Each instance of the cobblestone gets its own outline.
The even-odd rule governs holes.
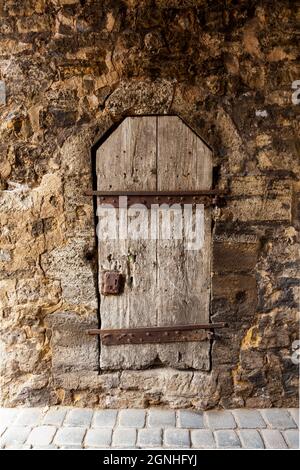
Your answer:
[[[262,410],[262,414],[265,420],[269,426],[273,429],[282,429],[297,428],[297,426],[295,422],[292,418],[290,413],[286,410],[282,409],[265,409],[267,410]]]
[[[31,428],[27,426],[10,426],[5,432],[1,438],[0,441],[0,447],[6,446],[10,446],[15,445],[24,444],[29,435]]]
[[[27,409],[23,409],[19,411],[15,420],[14,421],[14,425],[17,426],[35,426],[39,424],[41,422],[43,414],[41,409],[37,408],[29,408]]]
[[[108,428],[97,428],[95,429],[89,429],[87,432],[85,439],[85,446],[88,447],[108,447],[111,445],[112,437],[112,429]]]
[[[116,410],[98,410],[100,411],[95,411],[92,423],[92,427],[101,427],[110,428],[114,427],[114,426],[116,422],[118,411]]]
[[[181,428],[203,428],[204,426],[203,417],[203,413],[199,413],[187,410],[180,410],[182,411],[178,411],[178,423]]]
[[[98,410],[76,408],[54,407],[47,410],[38,408],[0,409],[0,448],[10,450],[14,449],[51,450],[118,448],[134,449],[139,448],[177,448],[210,449],[214,448],[283,449],[294,449],[299,448],[297,423],[298,409],[272,409],[256,410],[250,409],[226,410],[213,410],[202,413],[190,410],[171,410],[155,408],[149,409]]]
[[[291,429],[293,430],[288,430],[284,431],[283,436],[284,434],[284,438],[289,448],[295,449],[299,449],[299,430],[297,430]]]
[[[175,426],[175,411],[164,410],[158,409],[153,409],[149,411],[148,421],[148,425],[151,427],[171,427]]]
[[[211,449],[216,447],[216,445],[214,437],[212,431],[207,429],[199,429],[195,430],[191,430],[191,438],[192,446],[199,449]]]
[[[262,429],[261,432],[264,442],[265,442],[266,448],[273,449],[286,449],[287,445],[280,431],[279,430],[269,429]]]
[[[299,428],[299,410],[300,409],[292,408],[288,410],[291,415],[293,419]]]
[[[238,427],[247,429],[264,428],[266,427],[266,424],[262,417],[262,416],[259,411],[253,410],[248,410],[238,409],[240,410],[235,410],[233,413]]]
[[[140,429],[138,432],[138,440],[137,442],[139,447],[143,448],[154,447],[161,447],[162,443],[162,430],[160,429],[151,428],[149,429]]]
[[[190,437],[189,430],[185,429],[179,429],[173,428],[175,429],[166,429],[164,432],[164,444],[168,447],[173,447],[177,448],[182,447],[190,447]]]
[[[121,410],[119,413],[119,425],[122,426],[126,427],[143,428],[145,424],[145,417],[146,415],[144,410],[132,409]]]
[[[217,443],[217,447],[220,448],[240,448],[241,444],[239,439],[235,431],[233,430],[225,429],[227,430],[219,430],[215,431],[215,438]]]
[[[85,434],[86,433],[86,429],[85,428],[75,427],[65,427],[58,430],[54,440],[54,443],[60,446],[79,445],[81,445]]]
[[[14,424],[14,421],[17,416],[19,409],[7,408],[0,408],[0,422],[1,426],[10,426]]]
[[[55,408],[48,410],[42,422],[45,425],[61,426],[65,418],[67,411],[65,408]]]
[[[250,449],[264,449],[264,444],[262,439],[258,431],[254,429],[241,429],[238,433],[240,440],[242,444],[243,448]]]
[[[45,425],[44,426],[40,426],[33,428],[27,440],[27,443],[32,445],[41,446],[47,445],[51,443],[55,434],[57,430],[57,428],[53,426],[49,426]]]
[[[136,435],[137,433],[135,429],[129,428],[119,428],[114,431],[113,436],[113,446],[116,447],[134,447],[136,442]]]
[[[93,415],[93,410],[87,409],[74,409],[69,411],[64,421],[64,425],[67,426],[80,426],[78,427],[84,426],[88,427],[91,423]]]
[[[209,411],[204,414],[204,419],[207,426],[208,427],[215,430],[220,429],[234,429],[236,426],[236,424],[232,414],[230,411]]]

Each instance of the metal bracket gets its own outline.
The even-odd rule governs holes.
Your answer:
[[[120,196],[127,197],[127,207],[136,204],[142,204],[149,208],[153,205],[168,204],[168,205],[177,204],[203,204],[206,206],[210,206],[218,204],[222,204],[223,198],[226,193],[218,190],[208,190],[202,191],[197,191],[118,191],[86,191],[84,195],[98,197],[101,204],[108,204],[118,209],[120,203],[119,198]]]
[[[117,295],[121,293],[123,287],[124,281],[123,275],[120,273],[116,271],[103,271],[101,274],[101,294],[106,295]]]
[[[198,324],[192,325],[182,325],[159,327],[131,328],[132,329],[95,329],[87,330],[88,335],[100,335],[102,344],[107,346],[111,345],[130,344],[162,343],[179,342],[187,342],[204,341],[210,339],[212,336],[212,332],[207,330],[227,327],[226,323],[221,322],[219,323]]]

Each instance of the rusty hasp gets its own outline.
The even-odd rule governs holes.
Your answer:
[[[166,204],[170,205],[175,204],[190,204],[194,205],[199,204],[203,204],[207,206],[215,205],[221,203],[226,193],[218,190],[201,190],[196,191],[140,191],[136,192],[130,191],[86,191],[84,195],[98,197],[101,204],[106,204],[118,208],[120,202],[119,197],[127,197],[127,208],[135,204],[142,204],[148,208],[151,208],[151,205],[157,205]]]
[[[101,274],[101,294],[106,295],[117,295],[121,293],[123,287],[124,279],[122,274],[116,271],[103,271]]]
[[[97,329],[87,330],[88,335],[100,335],[102,344],[107,346],[111,345],[128,344],[162,343],[181,342],[195,342],[208,340],[212,337],[213,333],[209,330],[217,328],[222,328],[227,326],[226,323],[220,323],[186,325],[182,325],[159,327],[131,328],[132,329]]]

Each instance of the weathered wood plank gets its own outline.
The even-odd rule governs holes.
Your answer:
[[[102,296],[100,311],[102,328],[123,328],[155,325],[155,317],[153,313],[155,309],[156,287],[156,270],[152,268],[156,258],[156,242],[149,240],[107,240],[99,243],[99,255],[100,271],[104,270],[117,269],[125,275],[126,281],[123,295],[117,296]],[[97,164],[98,190],[147,190],[152,191],[156,189],[156,117],[141,117],[139,118],[127,118],[97,151]],[[104,369],[142,368],[148,366],[155,357],[155,348],[151,345],[136,345],[108,346],[101,345],[100,366]],[[121,209],[109,209],[115,211],[119,219]],[[148,218],[150,211],[146,211]]]
[[[202,250],[186,250],[186,238],[179,240],[159,240],[157,246],[158,278],[157,286],[158,292],[157,304],[158,318],[158,325],[192,323],[209,321],[210,271],[210,211],[205,209],[205,243]],[[212,168],[211,152],[197,136],[177,117],[158,117],[158,153],[157,158],[158,190],[203,190],[211,188]],[[163,363],[180,368],[208,369],[209,365],[209,342],[205,343],[192,343],[159,345],[158,349],[160,359]]]

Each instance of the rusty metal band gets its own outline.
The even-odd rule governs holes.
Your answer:
[[[165,327],[149,327],[141,328],[119,329],[91,329],[86,331],[90,335],[100,335],[102,344],[107,345],[130,344],[160,343],[181,342],[204,341],[210,339],[212,335],[211,329],[222,328],[227,327],[227,323],[222,322],[219,323],[198,324],[192,325],[180,325]]]
[[[119,207],[119,197],[127,197],[127,207],[136,204],[142,204],[149,208],[151,205],[158,204],[203,204],[207,206],[216,204],[227,194],[218,190],[212,190],[202,191],[139,191],[135,192],[131,191],[86,191],[84,195],[98,197],[101,204],[107,204],[115,207]]]

